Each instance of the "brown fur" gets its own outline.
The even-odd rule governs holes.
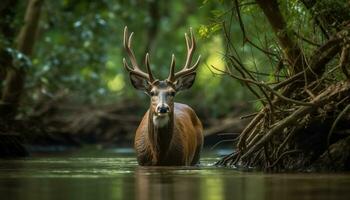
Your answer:
[[[177,103],[175,102],[173,111],[170,115],[169,124],[165,127],[156,129],[153,124],[152,117],[153,113],[152,109],[148,110],[145,114],[137,130],[134,143],[138,162],[141,165],[163,165],[167,166],[172,165],[193,165],[198,164],[203,143],[203,130],[202,125],[196,114],[188,105]]]

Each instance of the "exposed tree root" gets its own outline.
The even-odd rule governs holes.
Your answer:
[[[339,24],[337,32],[328,31],[327,40],[322,44],[313,46],[313,51],[305,52],[294,38],[293,31],[288,29],[279,9],[277,1],[273,0],[255,0],[264,13],[276,34],[279,45],[282,50],[276,58],[280,59],[277,68],[281,65],[290,72],[289,76],[279,82],[267,83],[257,80],[238,58],[236,48],[230,44],[226,52],[227,63],[226,69],[222,70],[212,66],[217,73],[227,75],[241,82],[262,101],[263,109],[251,116],[255,116],[241,133],[234,152],[220,160],[216,165],[240,167],[252,167],[272,171],[321,169],[340,170],[350,170],[350,142],[350,105],[349,52],[350,38],[349,34],[350,28],[349,21]],[[247,40],[247,35],[237,1],[235,1],[236,5],[235,13],[243,34],[243,40]],[[259,47],[262,53],[269,57],[269,49]],[[224,32],[228,42],[232,40],[227,32],[228,27],[224,27]],[[260,98],[260,91],[264,98]]]
[[[270,170],[279,170],[288,168],[293,169],[303,169],[316,158],[327,150],[327,139],[330,122],[335,120],[326,116],[328,110],[331,102],[338,102],[347,97],[350,93],[350,81],[343,82],[331,85],[310,101],[315,106],[296,106],[294,111],[288,115],[282,114],[275,116],[275,123],[267,127],[260,127],[260,124],[264,124],[268,119],[269,111],[267,106],[260,112],[245,129],[241,135],[237,147],[237,151],[220,160],[217,164],[226,166],[230,165],[245,166],[249,163],[251,167],[255,167]],[[350,125],[346,123],[349,119],[349,115],[345,113],[348,109],[339,110],[350,102],[346,101],[337,107],[339,108],[334,108],[334,112],[331,116],[341,113],[348,116],[342,119],[338,118],[338,122],[341,121],[342,125],[340,130],[349,129]],[[315,136],[324,141],[315,141],[313,148],[304,143],[299,141],[315,140]],[[326,129],[314,131],[321,131],[310,135],[310,131],[313,131],[314,126],[320,126]],[[329,140],[337,141],[345,136],[339,135],[331,136]],[[299,160],[303,160],[303,162],[293,162],[294,159]],[[266,154],[261,154],[261,150],[265,150]],[[326,126],[321,126],[322,122]],[[289,163],[285,164],[280,165],[280,163]]]

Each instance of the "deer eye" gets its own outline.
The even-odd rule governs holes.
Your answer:
[[[168,94],[173,97],[175,96],[175,92],[173,91]]]
[[[150,95],[153,96],[155,96],[155,92],[154,91],[150,91]]]

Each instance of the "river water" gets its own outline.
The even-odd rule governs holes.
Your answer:
[[[213,200],[231,199],[236,200],[242,199],[247,200],[288,200],[292,199],[301,200],[343,199],[350,200],[350,174],[271,174],[256,172],[244,172],[231,169],[215,167],[211,165],[218,159],[214,155],[203,156],[200,167],[142,167],[138,166],[133,155],[126,150],[115,150],[107,152],[77,153],[58,155],[33,156],[25,159],[0,160],[0,200],[20,199],[33,200],[55,199],[60,200],[107,200],[111,199],[116,200],[121,199],[162,200],[169,199],[184,200],[188,199]]]

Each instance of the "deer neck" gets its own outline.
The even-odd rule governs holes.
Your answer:
[[[157,118],[154,112],[150,110],[148,119],[149,119],[148,125],[149,123],[148,130],[148,137],[150,141],[151,146],[151,150],[153,154],[152,162],[158,163],[162,161],[166,156],[168,152],[173,135],[174,123],[174,113],[172,112],[171,111],[167,117],[159,118]]]

